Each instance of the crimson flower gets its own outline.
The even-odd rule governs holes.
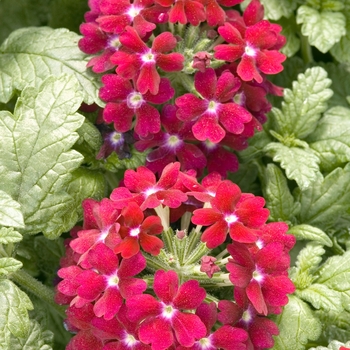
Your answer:
[[[234,62],[241,58],[237,68],[237,73],[242,80],[246,81],[250,81],[254,79],[260,83],[264,80],[259,72],[267,74],[276,74],[283,70],[282,62],[286,59],[286,56],[279,52],[277,48],[279,40],[279,25],[273,25],[266,20],[262,20],[257,23],[246,28],[244,35],[231,24],[227,22],[222,26],[218,30],[220,34],[229,44],[222,44],[218,45],[214,48],[215,52],[214,57],[229,62]]]
[[[140,37],[136,30],[130,26],[126,26],[125,30],[120,36],[120,41],[128,51],[118,51],[111,57],[111,61],[117,65],[116,72],[125,78],[130,79],[136,78],[136,87],[141,94],[145,94],[148,90],[152,95],[157,95],[159,91],[159,87],[161,79],[156,67],[158,67],[167,72],[181,71],[183,67],[184,57],[181,53],[165,53],[174,49],[177,45],[177,41],[173,34],[169,32],[164,32],[154,38],[151,49],[146,44]]]
[[[246,295],[258,313],[267,315],[269,306],[278,310],[277,308],[286,305],[288,302],[287,294],[295,292],[295,287],[286,274],[290,264],[290,260],[289,256],[284,250],[283,244],[279,242],[273,242],[260,249],[256,254],[252,255],[247,247],[248,246],[235,242],[227,246],[228,251],[232,257],[226,267],[229,272],[229,277],[234,286],[245,290]]]
[[[166,7],[170,7],[169,16],[169,22],[174,23],[178,22],[182,24],[189,23],[194,26],[198,26],[200,22],[204,22],[206,18],[204,6],[201,4],[201,0],[155,0],[155,2],[162,6]]]
[[[167,349],[174,344],[175,340],[181,345],[186,347],[190,347],[198,340],[204,337],[207,331],[205,326],[198,316],[190,312],[185,312],[184,310],[188,311],[197,309],[204,299],[206,295],[205,289],[199,286],[198,281],[190,280],[179,286],[179,279],[176,272],[159,270],[155,273],[153,290],[160,301],[148,294],[137,295],[128,299],[126,303],[128,310],[127,315],[131,321],[141,322],[138,334],[140,339],[143,343],[152,345],[152,349],[163,350]]]
[[[114,253],[121,253],[122,257],[127,259],[137,254],[140,250],[140,244],[143,250],[153,255],[158,255],[164,244],[162,240],[154,235],[162,234],[163,228],[161,220],[158,216],[149,216],[145,218],[143,212],[135,202],[130,202],[127,206],[123,208],[119,221],[121,224],[120,233],[122,240],[114,249]]]
[[[204,231],[202,237],[202,241],[206,243],[208,248],[212,249],[223,243],[229,233],[232,240],[244,243],[251,243],[257,241],[256,229],[265,223],[269,215],[269,210],[262,207],[265,203],[263,198],[248,194],[242,194],[238,186],[229,181],[224,181],[218,186],[215,197],[211,201],[212,208],[208,208],[196,209],[192,218],[192,222],[197,225],[211,226]]]
[[[147,285],[145,281],[133,277],[142,271],[146,266],[146,261],[141,252],[128,259],[122,259],[120,265],[118,258],[111,249],[101,243],[95,246],[90,252],[89,259],[92,269],[82,271],[76,278],[75,282],[81,285],[77,288],[78,302],[82,299],[88,302],[95,302],[93,309],[96,316],[99,317],[103,316],[107,320],[112,319],[118,312],[124,300],[141,293],[146,289]],[[75,304],[73,299],[72,304]]]
[[[209,68],[203,73],[199,71],[195,74],[194,83],[196,89],[204,99],[199,98],[190,93],[184,95],[177,98],[175,102],[178,107],[177,116],[180,120],[189,121],[195,120],[192,130],[195,137],[199,140],[203,141],[208,140],[214,143],[218,143],[225,137],[226,131],[236,134],[240,134],[244,129],[244,124],[248,122],[252,119],[252,115],[244,108],[233,102],[233,97],[240,86],[240,80],[234,76],[231,72],[225,71],[218,79],[213,68]]]
[[[100,98],[108,102],[103,112],[104,121],[108,123],[114,123],[114,128],[119,132],[128,132],[132,127],[133,116],[136,116],[136,121],[134,129],[136,133],[142,137],[146,137],[149,133],[153,134],[159,132],[160,128],[160,116],[159,112],[152,104],[161,104],[169,100],[174,94],[174,89],[172,88],[169,80],[165,78],[160,79],[159,85],[157,94],[152,95],[149,91],[143,94],[135,89],[129,80],[115,74],[107,74],[102,77],[102,81],[104,85],[100,90]]]
[[[125,172],[124,179],[124,185],[127,187],[121,187],[114,189],[110,197],[116,207],[121,208],[125,206],[131,201],[135,201],[140,206],[141,210],[148,208],[155,208],[162,204],[171,208],[176,208],[180,206],[182,202],[186,201],[187,195],[180,190],[171,188],[176,184],[179,174],[180,163],[177,162],[168,164],[164,169],[158,181],[152,171],[142,166],[138,167],[136,171],[130,169]]]

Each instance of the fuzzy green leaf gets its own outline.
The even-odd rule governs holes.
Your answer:
[[[297,5],[297,1],[295,0],[261,0],[261,2],[264,6],[265,12],[265,17],[269,19],[275,20],[279,20],[282,17],[290,17]]]
[[[281,170],[276,165],[272,164],[268,164],[266,170],[264,180],[265,185],[264,192],[264,197],[266,200],[266,205],[270,212],[270,219],[273,221],[292,221],[295,213],[300,205],[294,202],[294,199],[290,192],[287,182],[287,180]]]
[[[306,5],[303,5],[298,8],[296,20],[298,24],[302,24],[301,29],[303,35],[307,36],[310,44],[314,46],[319,50],[324,53],[330,50],[334,44],[340,41],[341,37],[346,34],[346,17],[341,13],[324,10],[320,12]]]
[[[301,204],[301,208],[298,219],[300,223],[303,223],[322,228],[324,231],[332,227],[335,222],[350,208],[350,163],[344,169],[338,168],[333,171],[323,179],[321,178],[317,179],[308,189],[299,193],[298,200]]]
[[[297,51],[299,51],[300,47],[300,39],[297,34],[298,32],[297,26],[295,22],[295,17],[293,16],[289,16],[291,17],[287,19],[283,17],[282,19],[277,22],[283,27],[281,34],[286,37],[287,41],[286,43],[281,50],[281,52],[285,54],[288,58],[294,56]]]
[[[346,35],[343,36],[338,43],[337,43],[331,48],[330,52],[333,56],[338,62],[350,64],[350,16],[348,13],[347,17],[346,30]]]
[[[15,337],[26,337],[30,328],[30,321],[28,315],[28,311],[34,308],[28,296],[13,283],[6,279],[0,280],[0,303],[1,307],[0,320],[0,343],[2,346],[7,345],[4,349],[11,349],[11,334]]]
[[[24,222],[20,204],[14,200],[5,192],[0,190],[0,226],[7,226],[20,228],[24,228]]]
[[[331,289],[342,293],[341,294],[343,306],[347,311],[350,311],[350,251],[348,251],[341,256],[332,256],[325,262],[321,268],[318,273],[320,277],[315,281],[318,283],[323,284]]]
[[[0,230],[0,244],[6,244],[20,242],[22,239],[23,238],[21,234],[13,229],[13,227],[8,228],[2,227]]]
[[[329,347],[319,346],[310,348],[309,350],[340,350],[338,349],[342,346],[349,348],[350,346],[350,341],[349,341],[345,344],[340,342],[336,340],[332,340],[328,346]]]
[[[84,100],[87,104],[97,103],[103,105],[98,96],[100,85],[97,78],[85,68],[89,58],[79,49],[77,44],[80,37],[75,33],[71,32],[66,29],[54,29],[46,27],[33,28],[33,27],[20,29],[12,33],[0,48],[0,90],[4,94],[0,96],[0,102],[8,102],[11,98],[16,90],[22,91],[25,86],[29,85],[37,87],[48,77],[52,75],[58,76],[64,73],[75,76],[79,82],[79,89],[83,92]],[[12,78],[9,85],[8,75]]]
[[[315,154],[303,149],[296,147],[288,147],[280,143],[269,143],[264,149],[267,154],[272,157],[275,162],[280,162],[281,167],[285,169],[287,178],[295,180],[300,188],[303,190],[307,189],[320,175],[318,163],[319,164],[320,160]]]
[[[240,164],[239,168],[236,172],[232,173],[229,174],[229,179],[233,182],[239,186],[242,192],[253,192],[260,189],[259,185],[258,187],[256,181],[258,174],[258,170],[257,166],[253,163],[247,163],[245,164]]]
[[[316,283],[311,285],[307,288],[303,290],[297,292],[297,296],[305,301],[311,303],[314,308],[318,309],[322,308],[326,311],[331,311],[339,313],[343,310],[341,297],[341,293],[327,287],[326,285]]]
[[[10,257],[3,257],[5,258],[0,258],[0,275],[7,275],[16,271],[22,267],[23,266],[22,262]]]
[[[333,94],[332,90],[328,89],[332,82],[327,77],[327,73],[322,67],[315,67],[306,70],[304,74],[298,74],[298,80],[293,82],[293,89],[284,89],[284,102],[282,102],[282,110],[275,108],[272,109],[272,116],[275,121],[275,131],[281,135],[285,136],[289,135],[299,139],[303,139],[312,132],[316,127],[321,114],[327,109],[327,102]]]
[[[72,76],[49,77],[38,89],[31,87],[26,88],[18,100],[15,108],[14,115],[8,112],[0,112],[0,129],[2,137],[0,139],[0,162],[2,173],[2,178],[7,180],[0,182],[0,189],[7,192],[13,198],[20,203],[26,224],[25,231],[29,233],[46,232],[52,218],[62,217],[69,208],[69,204],[73,199],[63,190],[63,186],[69,181],[72,171],[78,167],[82,160],[82,156],[77,152],[70,149],[78,137],[76,131],[82,124],[85,118],[75,112],[80,106],[82,98],[76,79]]]
[[[321,244],[326,246],[331,247],[333,244],[331,240],[326,233],[321,230],[318,228],[309,225],[303,224],[299,225],[297,225],[290,228],[288,232],[289,234],[293,234],[298,240],[309,240],[320,243]],[[282,199],[284,197],[281,197],[281,201]]]
[[[275,339],[274,350],[304,350],[308,340],[317,340],[320,335],[322,330],[322,326],[320,322],[308,305],[297,297],[292,295],[289,298],[289,303],[284,308],[283,312],[275,318],[278,326],[280,333]]]
[[[339,166],[350,161],[350,109],[339,106],[331,109],[326,112],[313,133],[308,138],[308,142],[310,143],[310,147],[317,152],[321,160],[321,166],[326,171],[330,171]]]
[[[30,327],[28,333],[25,337],[12,337],[11,342],[11,350],[52,350],[53,337],[53,333],[48,330],[43,330],[38,322],[34,320],[30,320]]]

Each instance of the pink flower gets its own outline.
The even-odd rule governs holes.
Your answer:
[[[122,257],[127,259],[137,254],[140,250],[140,244],[143,250],[153,255],[158,255],[162,247],[163,249],[163,241],[159,238],[154,236],[161,234],[163,230],[163,227],[161,223],[161,219],[157,216],[149,216],[145,218],[143,213],[139,206],[134,202],[130,202],[127,206],[123,208],[119,222],[121,223],[120,234],[123,240],[115,247],[114,252],[117,253],[121,253]]]
[[[101,243],[95,246],[90,252],[89,259],[92,269],[83,271],[76,277],[75,282],[81,285],[77,288],[78,302],[82,299],[88,302],[95,302],[93,310],[97,318],[102,316],[107,320],[112,319],[118,312],[124,300],[141,293],[146,289],[147,285],[145,281],[133,277],[142,271],[146,266],[146,261],[140,252],[129,259],[122,259],[120,265],[118,258],[110,248]]]
[[[242,194],[238,186],[229,181],[224,181],[218,186],[215,197],[211,201],[212,208],[196,209],[192,218],[192,222],[197,225],[211,226],[204,231],[202,236],[202,240],[211,249],[216,247],[223,243],[229,233],[232,240],[245,243],[251,243],[257,241],[256,229],[265,223],[269,215],[269,210],[262,207],[265,203],[264,198],[246,194]]]
[[[204,155],[195,144],[188,142],[196,139],[191,131],[193,123],[185,123],[176,118],[176,114],[177,108],[172,105],[165,105],[161,114],[161,124],[165,131],[161,131],[150,138],[137,141],[135,145],[135,148],[140,151],[144,151],[149,148],[156,148],[147,155],[146,167],[156,173],[161,173],[167,164],[178,160],[181,165],[181,170],[195,169],[200,171],[206,166],[206,160]]]
[[[160,115],[158,111],[152,104],[161,104],[169,100],[174,94],[174,89],[172,88],[169,80],[165,78],[160,79],[158,90],[157,94],[153,95],[149,92],[142,94],[133,87],[130,81],[115,74],[110,74],[102,76],[102,81],[105,85],[100,90],[100,98],[108,102],[103,112],[103,117],[105,122],[114,124],[116,131],[121,132],[128,132],[132,127],[133,117],[136,116],[135,132],[142,137],[159,132],[160,128]]]
[[[204,7],[201,3],[201,0],[155,0],[155,2],[162,6],[166,7],[170,7],[169,16],[169,22],[174,23],[178,22],[182,24],[189,23],[194,26],[198,26],[200,22],[205,21],[206,17]]]
[[[222,26],[218,30],[220,34],[229,44],[224,44],[218,45],[214,48],[215,52],[214,57],[229,62],[234,62],[241,58],[237,68],[237,73],[243,81],[250,81],[254,79],[260,83],[264,80],[259,72],[267,74],[276,74],[283,70],[282,63],[287,57],[278,51],[280,45],[278,44],[279,36],[279,26],[271,23],[265,20],[262,20],[257,23],[246,28],[244,35],[231,24],[227,22]]]
[[[244,129],[244,124],[251,120],[252,115],[246,110],[232,101],[234,95],[240,87],[240,82],[238,78],[235,78],[233,74],[226,70],[218,79],[215,72],[212,68],[208,68],[204,73],[198,71],[195,75],[195,87],[204,99],[200,99],[194,95],[189,93],[177,98],[175,102],[178,107],[177,117],[181,120],[188,121],[195,120],[192,130],[195,137],[199,140],[203,141],[208,140],[214,143],[218,143],[225,137],[226,131],[236,134],[240,134]]]
[[[189,347],[193,345],[195,341],[205,336],[206,332],[206,327],[197,315],[182,310],[194,310],[199,307],[206,295],[205,289],[200,287],[198,281],[190,280],[179,286],[179,280],[176,272],[158,270],[155,274],[153,290],[160,301],[150,295],[146,294],[138,295],[128,299],[126,303],[128,310],[127,315],[131,321],[141,322],[139,332],[139,339],[144,343],[152,345],[152,349],[157,350],[163,350],[167,349],[174,344],[175,339],[182,346]]]
[[[227,246],[227,248],[232,257],[226,267],[230,273],[229,277],[234,286],[245,290],[246,295],[258,313],[268,315],[268,307],[277,308],[286,305],[288,302],[287,294],[295,292],[295,287],[286,274],[290,264],[290,259],[288,254],[284,250],[283,244],[276,242],[272,242],[261,249],[253,256],[245,245],[236,242]]]
[[[122,208],[131,201],[135,201],[140,206],[141,210],[148,208],[155,208],[162,204],[171,208],[176,208],[180,206],[182,202],[186,201],[187,195],[180,190],[171,188],[175,185],[179,175],[180,162],[167,164],[157,182],[154,173],[145,167],[141,166],[136,171],[132,170],[126,170],[124,177],[124,183],[126,187],[121,187],[114,189],[110,197],[116,207]]]
[[[211,256],[203,256],[201,260],[201,266],[200,270],[201,272],[205,272],[209,278],[212,278],[214,273],[218,272],[220,271],[220,267],[216,265],[215,264],[216,258]]]
[[[157,70],[157,66],[164,71],[169,72],[180,71],[183,67],[184,56],[179,53],[165,53],[174,49],[178,42],[171,32],[163,32],[154,39],[150,49],[139,36],[135,29],[127,25],[125,30],[120,36],[120,41],[130,52],[117,51],[110,60],[118,65],[116,72],[125,78],[129,79],[136,78],[136,86],[138,91],[143,95],[148,91],[154,95],[158,94],[160,82],[160,76]]]

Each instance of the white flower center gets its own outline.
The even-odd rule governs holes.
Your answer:
[[[198,342],[202,349],[207,350],[205,349],[210,349],[212,347],[211,342],[209,338],[203,338],[198,341]]]
[[[142,55],[141,58],[144,63],[154,63],[155,61],[155,56],[152,52],[151,50],[145,54]]]
[[[119,276],[118,278],[117,273],[114,274],[108,277],[108,285],[109,287],[113,287],[118,286],[119,280]]]
[[[259,239],[255,242],[255,243],[258,248],[261,249],[264,247],[263,241]]]
[[[254,57],[256,54],[256,50],[253,48],[247,45],[245,48],[245,53],[247,56]]]
[[[138,227],[136,228],[134,228],[130,230],[130,236],[135,237],[137,237],[138,236],[140,232],[140,228]]]
[[[210,101],[208,105],[208,109],[207,110],[211,113],[216,113],[217,107],[218,107],[218,103],[216,103],[216,102],[212,100],[213,101]]]
[[[253,279],[257,281],[257,282],[261,282],[264,278],[264,276],[257,270],[255,270],[252,275]]]
[[[158,190],[157,188],[153,187],[148,189],[143,193],[147,196],[145,197],[147,197],[157,192]]]
[[[231,224],[237,221],[238,219],[238,218],[235,214],[231,214],[226,216],[224,217],[226,218],[224,218],[227,223],[230,224]]]
[[[243,105],[244,103],[244,97],[243,93],[237,93],[233,98],[233,102],[239,105]]]
[[[175,309],[170,305],[165,305],[164,303],[163,313],[162,311],[162,316],[167,319],[171,319],[176,311],[176,309]]]
[[[135,6],[136,5],[131,5],[127,12],[126,13],[132,20],[138,15],[143,8]]]
[[[167,141],[169,146],[174,147],[178,146],[181,141],[176,135],[171,135],[168,139]]]
[[[134,91],[127,96],[127,105],[129,108],[136,109],[140,108],[144,101],[141,93]]]
[[[247,310],[243,312],[242,316],[242,320],[247,323],[249,323],[251,321],[252,317],[250,312],[248,311],[250,310]]]
[[[119,36],[117,35],[113,36],[111,36],[108,41],[108,45],[111,49],[118,50],[120,48],[121,44],[120,39],[119,41]]]

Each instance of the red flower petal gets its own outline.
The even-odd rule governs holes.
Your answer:
[[[227,236],[227,231],[228,227],[226,221],[224,220],[220,220],[215,223],[204,231],[202,237],[201,236],[201,241],[206,243],[207,247],[210,249],[212,249],[222,244],[225,240]]]
[[[268,313],[266,304],[261,289],[260,285],[256,280],[252,280],[251,282],[246,289],[246,292],[249,299],[258,313],[265,315]]]
[[[195,280],[189,280],[181,285],[173,301],[174,306],[179,309],[187,309],[185,310],[196,309],[202,303],[206,296],[206,290],[199,286],[199,282]]]
[[[152,319],[144,321],[141,325],[139,331],[139,337],[142,342],[148,344],[152,344],[152,349],[163,350],[169,349],[174,342],[173,332],[169,323],[162,319],[156,318],[157,319],[152,318]]]
[[[178,291],[179,283],[178,277],[175,271],[170,270],[170,271],[157,270],[155,274],[154,280],[154,284],[153,288],[156,295],[160,299],[165,303],[171,303]]]
[[[209,100],[214,98],[214,96],[216,89],[217,79],[216,74],[214,69],[210,68],[209,68],[202,72],[198,71],[195,75],[194,82],[195,87],[198,92],[206,99]]]
[[[104,319],[109,320],[113,319],[118,312],[123,303],[123,299],[118,289],[116,288],[107,288],[102,297],[97,300],[94,306],[94,312],[97,317],[104,317]]]

